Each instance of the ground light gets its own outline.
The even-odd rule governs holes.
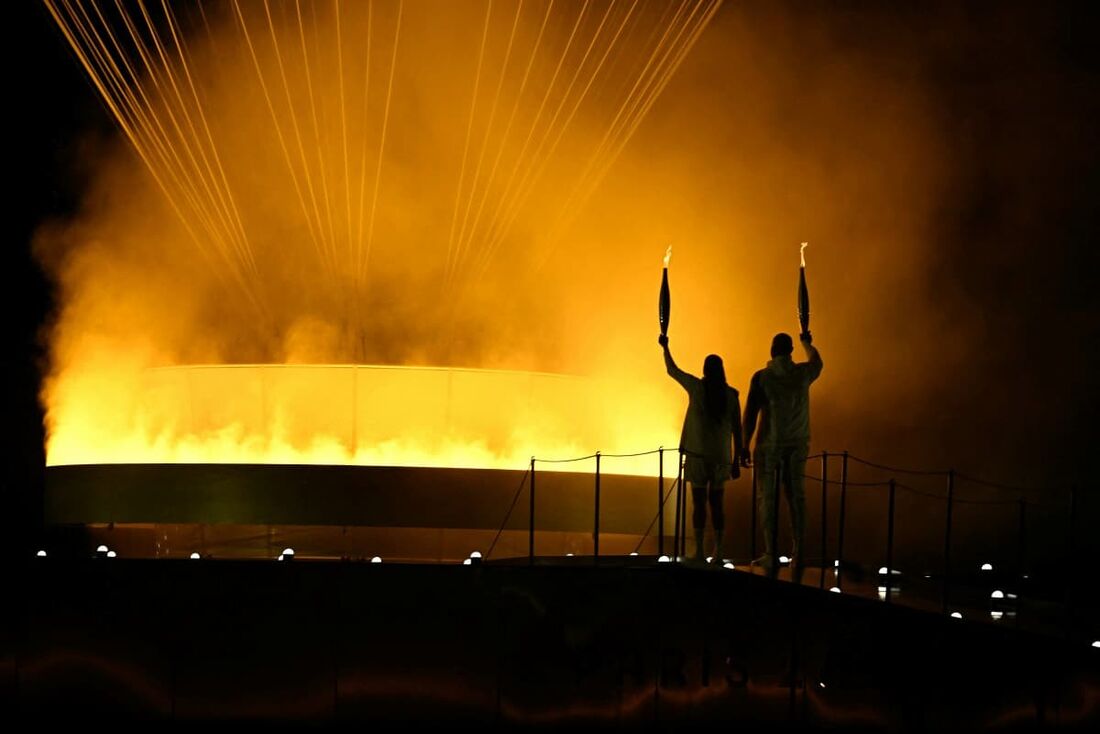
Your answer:
[[[372,557],[370,562],[373,564],[381,564],[383,559],[379,556],[375,556],[373,557]]]
[[[726,561],[723,565],[723,567],[727,569],[733,570],[735,569],[735,565],[731,562]]]
[[[671,561],[670,557],[666,555],[661,555],[657,560],[658,563],[667,563]]]
[[[106,553],[107,558],[115,558],[117,555],[116,551],[110,550]]]
[[[192,560],[196,560],[201,559],[200,553],[196,552],[192,552],[189,557]]]
[[[1001,590],[994,590],[991,594],[991,599],[1001,599],[1005,598],[1005,593]]]
[[[835,593],[841,593],[841,589],[838,586],[834,586],[829,589],[830,592]]]
[[[779,562],[782,564],[789,564],[791,560],[789,556],[784,555],[779,556]]]
[[[38,550],[36,554],[37,557],[43,557],[41,558],[47,557],[47,552],[44,550]]]
[[[993,568],[992,564],[988,563],[983,563],[980,567],[981,572],[982,571],[991,571],[994,569]]]
[[[960,612],[955,611],[950,614],[951,617],[957,619],[962,619],[962,616]]]

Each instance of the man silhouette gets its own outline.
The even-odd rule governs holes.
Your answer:
[[[777,470],[787,498],[792,534],[792,580],[800,581],[803,568],[802,552],[805,523],[804,472],[810,437],[809,386],[821,374],[823,363],[809,333],[799,335],[809,361],[797,364],[792,360],[793,342],[789,334],[781,333],[774,336],[771,347],[771,360],[752,377],[744,415],[744,450],[741,456],[741,466],[750,467],[748,448],[756,431],[758,419],[760,428],[752,458],[759,494],[759,506],[765,541],[765,555],[756,561],[771,576],[775,576],[777,568],[773,545],[772,530],[778,503]]]

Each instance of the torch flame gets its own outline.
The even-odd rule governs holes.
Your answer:
[[[801,267],[805,267],[806,265],[804,253],[805,248],[808,246],[809,242],[802,242],[800,246],[800,253]]]
[[[667,249],[663,259],[664,267],[668,268],[672,252],[672,247],[670,244]]]

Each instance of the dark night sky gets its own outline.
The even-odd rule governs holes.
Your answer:
[[[1018,422],[1019,430],[993,451],[1034,452],[1036,459],[1067,461],[1073,468],[1056,474],[1086,482],[1100,411],[1094,380],[1100,357],[1096,281],[1097,197],[1100,192],[1100,96],[1097,84],[1100,60],[1089,3],[942,3],[929,10],[925,3],[871,3],[835,2],[813,10],[814,18],[838,39],[864,45],[891,64],[891,49],[870,42],[882,28],[895,37],[900,27],[910,42],[903,54],[921,50],[922,73],[931,78],[943,125],[950,133],[954,191],[938,220],[936,293],[969,303],[981,354],[968,372],[958,375],[958,391],[931,408],[923,420],[950,422],[963,410],[979,432],[983,423]],[[71,213],[79,200],[82,178],[75,162],[81,141],[112,133],[111,122],[40,2],[24,2],[9,11],[9,38],[21,39],[8,48],[8,81],[14,84],[15,102],[8,105],[9,151],[16,168],[8,178],[10,223],[2,270],[8,295],[4,331],[4,483],[9,507],[30,534],[38,520],[43,457],[41,419],[36,397],[41,349],[38,334],[50,311],[49,288],[30,255],[32,233],[43,220]],[[984,394],[983,385],[991,373],[1010,390]]]

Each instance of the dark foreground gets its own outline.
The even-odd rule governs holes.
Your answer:
[[[757,731],[830,728],[901,731],[999,731],[1044,728],[1094,730],[1100,723],[1100,651],[1087,646],[718,569],[682,567],[643,557],[602,560],[599,567],[545,560],[536,565],[427,565],[308,562],[36,559],[18,570],[17,590],[6,605],[15,612],[3,659],[4,709],[25,722],[102,719],[279,721],[327,725],[432,721],[485,730],[575,724],[636,730],[728,727]]]

